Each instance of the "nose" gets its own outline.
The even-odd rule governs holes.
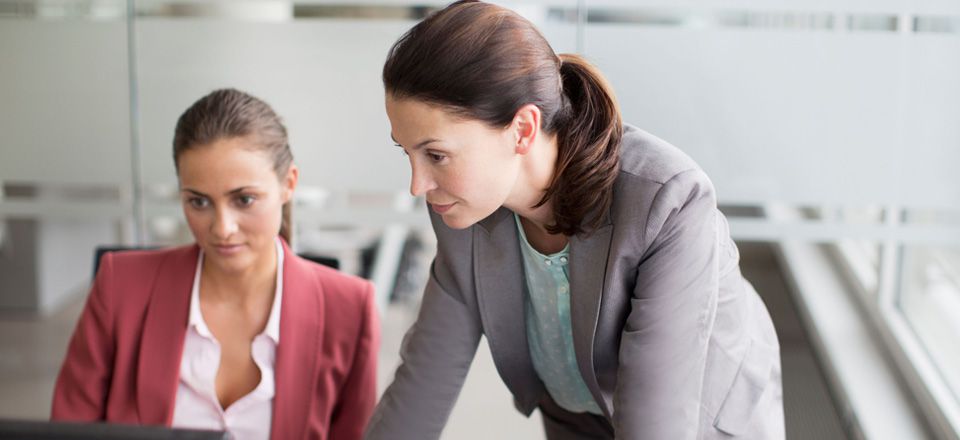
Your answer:
[[[211,232],[217,239],[222,241],[227,239],[238,230],[238,225],[234,213],[229,209],[221,208],[216,210],[216,217],[211,227]]]
[[[437,186],[429,172],[424,170],[417,166],[412,165],[412,171],[410,189],[410,194],[416,197],[425,195],[429,191],[435,188]]]

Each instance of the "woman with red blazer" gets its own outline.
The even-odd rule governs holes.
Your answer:
[[[174,155],[185,216],[196,241],[194,245],[157,251],[134,251],[105,255],[72,339],[54,390],[52,420],[100,421],[229,431],[236,439],[359,439],[376,402],[376,365],[379,342],[379,324],[371,283],[301,259],[289,249],[289,206],[298,177],[282,122],[266,103],[235,89],[213,91],[190,107],[178,120],[174,142]]]

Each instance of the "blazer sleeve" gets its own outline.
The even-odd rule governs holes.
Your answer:
[[[656,196],[644,229],[642,243],[649,243],[638,267],[635,289],[631,298],[631,309],[623,329],[619,356],[620,362],[614,399],[614,426],[618,438],[695,439],[698,435],[701,393],[709,336],[714,320],[719,292],[719,246],[716,201],[712,185],[704,173],[698,169],[681,172],[663,184]]]
[[[441,248],[431,267],[430,275],[423,297],[418,318],[407,332],[401,346],[401,363],[396,372],[394,380],[385,392],[376,409],[366,433],[366,439],[373,440],[437,439],[445,425],[463,384],[480,340],[481,330],[479,319],[458,295],[463,294],[446,286],[454,285]]]
[[[112,372],[115,349],[114,326],[114,305],[110,302],[111,283],[113,272],[113,257],[109,252],[102,257],[101,265],[69,344],[64,362],[57,378],[54,391],[51,415],[51,420],[74,421],[103,421],[106,416],[106,404]]]
[[[377,361],[380,342],[380,326],[373,285],[366,282],[363,294],[364,299],[360,318],[362,322],[355,349],[355,354],[347,379],[340,391],[337,406],[332,414],[329,438],[333,440],[360,439],[364,428],[373,410],[377,396]]]

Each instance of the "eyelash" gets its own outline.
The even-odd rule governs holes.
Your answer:
[[[200,197],[193,197],[188,199],[188,202],[192,208],[197,209],[203,209],[209,206],[209,202],[207,199]]]
[[[193,197],[187,200],[191,207],[195,209],[204,209],[210,206],[210,203],[208,199],[201,197]],[[256,197],[251,195],[239,195],[234,199],[237,205],[242,208],[250,207],[256,200]]]
[[[436,153],[426,152],[427,155],[433,162],[438,163],[445,159],[447,155]],[[394,143],[394,147],[395,146],[400,148],[400,153],[405,156],[409,156],[405,149],[398,143]]]
[[[256,197],[249,195],[240,195],[238,196],[237,196],[236,200],[241,207],[248,207],[252,205],[256,200]],[[249,201],[245,203],[241,201],[246,199],[250,200]]]

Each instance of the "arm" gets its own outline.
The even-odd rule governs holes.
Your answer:
[[[347,439],[359,439],[376,403],[377,393],[376,381],[377,377],[377,359],[380,342],[380,332],[379,317],[374,296],[374,289],[372,283],[366,283],[361,317],[362,321],[360,332],[356,345],[354,359],[348,376],[339,394],[337,406],[333,412],[329,434],[329,438],[336,440]]]
[[[398,368],[393,382],[387,389],[377,407],[366,432],[366,439],[373,440],[385,439],[396,440],[414,439],[418,440],[435,439],[439,437],[457,398],[477,348],[481,334],[479,319],[460,298],[453,296],[451,291],[444,287],[451,280],[442,253],[438,252],[430,273],[417,320],[404,337],[400,354],[402,362]]]
[[[84,309],[69,344],[65,359],[55,385],[51,416],[51,420],[82,421],[99,421],[105,419],[106,402],[112,373],[115,344],[113,323],[114,318],[109,299],[113,269],[112,255],[108,253],[103,256],[102,263],[90,292]]]
[[[715,196],[711,184],[701,170],[690,170],[676,175],[664,184],[655,198],[645,226],[643,243],[649,243],[639,266],[629,314],[622,334],[617,387],[615,394],[614,424],[618,438],[695,439],[698,433],[701,391],[709,337],[715,316],[719,289],[719,251]]]

